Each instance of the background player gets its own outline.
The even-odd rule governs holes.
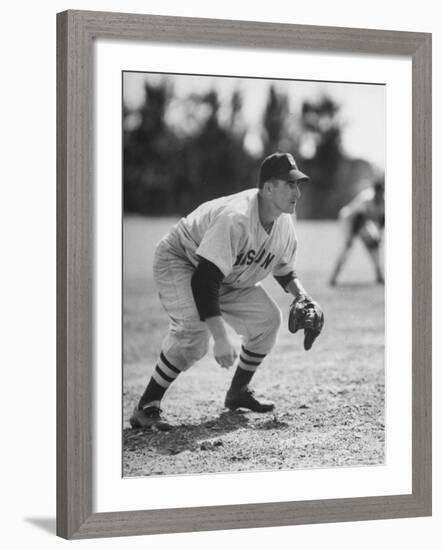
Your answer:
[[[336,285],[338,277],[348,257],[350,250],[355,238],[359,237],[362,241],[369,255],[375,271],[376,282],[380,284],[384,284],[384,277],[382,271],[380,260],[380,248],[385,220],[384,179],[376,179],[370,187],[362,191],[349,203],[340,210],[339,214],[339,218],[344,227],[345,240],[343,248],[339,255],[330,279],[330,285]]]
[[[296,275],[294,267],[297,243],[293,219],[296,203],[301,194],[300,185],[310,179],[297,168],[294,158],[289,154],[276,153],[266,158],[261,165],[258,188],[248,190],[204,203],[176,224],[157,246],[154,261],[154,275],[161,302],[170,318],[169,331],[162,344],[160,356],[151,378],[130,419],[131,427],[154,427],[166,431],[172,427],[161,419],[160,402],[169,386],[178,376],[206,354],[210,336],[213,336],[215,361],[226,369],[236,363],[236,369],[225,399],[225,406],[231,409],[246,408],[256,412],[267,412],[275,408],[272,403],[260,402],[249,388],[249,383],[260,364],[274,346],[281,320],[281,313],[277,305],[259,283],[271,272],[287,293],[308,304],[306,316],[314,320],[322,315],[319,306],[309,297]],[[242,337],[243,343],[239,356],[227,333],[225,321]]]

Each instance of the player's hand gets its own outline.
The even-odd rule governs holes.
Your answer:
[[[227,368],[231,367],[234,363],[237,357],[237,353],[229,338],[225,337],[214,340],[214,347],[213,351],[216,362],[223,368]]]

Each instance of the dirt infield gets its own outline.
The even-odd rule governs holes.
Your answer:
[[[170,475],[223,472],[256,471],[383,464],[385,459],[384,326],[384,287],[372,285],[373,276],[369,262],[358,243],[343,274],[342,284],[335,288],[328,288],[327,279],[340,243],[339,229],[334,222],[298,222],[299,246],[298,256],[299,275],[308,290],[323,306],[325,313],[325,329],[310,351],[303,351],[301,334],[291,335],[283,324],[275,350],[267,357],[254,378],[252,385],[257,393],[276,402],[275,412],[262,415],[249,412],[230,412],[223,408],[223,401],[232,373],[217,366],[210,352],[203,360],[177,379],[168,391],[162,404],[165,416],[176,428],[167,433],[129,429],[128,419],[154,367],[169,322],[158,300],[150,268],[154,245],[173,223],[172,219],[154,219],[130,218],[125,220],[124,233],[125,240],[123,411],[123,476]],[[267,280],[265,286],[279,304],[286,319],[290,299],[273,280]]]

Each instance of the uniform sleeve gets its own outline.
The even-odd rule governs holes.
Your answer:
[[[287,280],[296,276],[295,263],[297,244],[297,240],[294,227],[293,228],[292,221],[288,229],[287,244],[281,257],[273,269],[273,275],[277,280],[283,278],[283,281]]]
[[[229,214],[222,214],[208,227],[196,251],[198,256],[207,260],[215,265],[222,272],[225,277],[231,272],[240,246],[241,236],[241,225]]]
[[[191,287],[196,305],[201,321],[205,321],[207,318],[221,315],[219,300],[219,291],[223,276],[222,272],[213,264],[205,259],[201,259],[191,280]]]

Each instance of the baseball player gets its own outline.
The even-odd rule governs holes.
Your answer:
[[[362,191],[348,204],[341,209],[339,213],[339,218],[343,224],[345,237],[344,242],[344,246],[338,257],[329,282],[331,286],[335,286],[339,275],[349,255],[350,248],[357,237],[361,239],[369,255],[375,271],[376,282],[380,284],[384,284],[384,278],[380,262],[380,248],[384,226],[385,218],[384,183],[384,179],[376,179],[372,185]]]
[[[296,276],[294,267],[297,242],[292,216],[301,193],[301,186],[310,179],[298,169],[292,155],[276,153],[266,158],[261,165],[258,188],[248,190],[204,203],[177,223],[157,245],[154,261],[154,276],[161,302],[170,318],[169,331],[162,344],[160,356],[147,386],[129,421],[133,428],[153,428],[167,431],[172,426],[162,419],[160,405],[165,392],[175,379],[207,353],[210,335],[214,340],[213,351],[216,362],[223,368],[230,368],[235,362],[236,368],[225,398],[225,406],[231,410],[242,408],[257,412],[273,411],[274,404],[257,400],[249,385],[254,373],[274,346],[281,321],[281,311],[259,282],[271,273],[285,290],[294,296],[289,319],[289,330],[305,329],[305,349],[309,349],[321,330],[323,323],[323,315],[318,304],[311,299]],[[243,338],[239,354],[227,334],[226,322]]]

